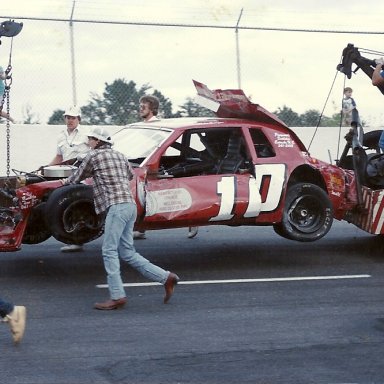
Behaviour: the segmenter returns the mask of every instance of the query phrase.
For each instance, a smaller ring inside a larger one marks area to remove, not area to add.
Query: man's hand
[[[384,63],[384,58],[382,57],[378,59],[376,59],[374,60],[376,65],[383,65]]]

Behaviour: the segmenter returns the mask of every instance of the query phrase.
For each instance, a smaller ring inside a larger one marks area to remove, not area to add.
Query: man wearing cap
[[[127,158],[121,153],[112,149],[112,142],[107,131],[99,127],[93,127],[88,134],[90,150],[77,170],[67,179],[62,180],[62,184],[76,184],[89,177],[93,178],[94,201],[96,214],[105,215],[104,235],[102,247],[103,260],[107,276],[110,298],[104,302],[95,303],[94,308],[100,310],[113,310],[124,306],[127,301],[125,292],[121,277],[119,257],[128,263],[146,278],[163,284],[165,289],[164,303],[168,302],[179,279],[177,275],[155,265],[136,252],[133,243],[133,228],[136,220],[137,212],[136,205],[130,189],[130,181],[133,177],[131,167]]]
[[[87,136],[80,131],[79,124],[81,120],[81,109],[75,106],[71,106],[64,111],[64,116],[66,127],[60,134],[57,141],[57,150],[56,155],[48,165],[55,165],[72,160],[74,163],[78,156],[84,155],[89,151],[88,140]],[[61,247],[61,252],[70,252],[81,251],[82,247],[81,245],[69,244]]]
[[[59,135],[57,143],[57,151],[56,155],[48,165],[56,165],[69,160],[76,159],[78,155],[86,154],[89,150],[87,136],[80,131],[79,124],[81,120],[81,109],[75,106],[71,106],[64,112],[64,116],[66,127]]]

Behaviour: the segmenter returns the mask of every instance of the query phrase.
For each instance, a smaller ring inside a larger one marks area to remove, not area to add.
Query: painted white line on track
[[[271,278],[249,279],[243,279],[221,280],[212,280],[190,281],[179,281],[178,284],[181,285],[191,285],[214,284],[221,284],[244,283],[276,282],[304,281],[328,280],[349,279],[369,278],[371,275],[364,274],[362,275],[348,275],[326,276],[293,277]],[[126,287],[137,287],[150,286],[161,285],[160,283],[154,282],[146,282],[144,283],[124,283],[123,286]],[[99,284],[95,286],[98,288],[108,288],[108,284]]]

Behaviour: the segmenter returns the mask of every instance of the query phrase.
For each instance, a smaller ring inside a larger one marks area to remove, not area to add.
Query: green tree
[[[187,117],[203,117],[216,116],[213,112],[206,108],[201,106],[198,104],[194,102],[192,98],[187,98],[185,103],[183,105],[179,106],[181,109],[181,111],[179,111],[180,116]]]
[[[308,127],[317,126],[319,122],[321,114],[320,112],[314,109],[310,109],[300,115],[300,121],[301,125],[300,126]]]
[[[172,102],[167,98],[160,92],[158,90],[154,90],[153,95],[154,96],[155,96],[159,99],[160,105],[159,115],[163,118],[166,118],[179,117],[178,114],[174,115],[172,111]]]
[[[92,93],[90,103],[82,108],[82,124],[101,125],[125,125],[138,120],[138,101],[141,95],[145,93],[149,86],[142,86],[138,91],[136,88],[136,83],[132,81],[128,82],[124,79],[116,79],[112,84],[105,83],[105,89],[102,96]]]
[[[56,109],[51,116],[48,121],[48,124],[51,125],[59,125],[64,124],[64,113],[65,111],[60,109]]]
[[[133,80],[128,82],[124,79],[116,79],[111,84],[105,83],[105,89],[101,96],[91,92],[91,98],[88,104],[82,107],[82,125],[124,125],[140,121],[139,108],[139,101],[141,97],[147,94],[151,94],[157,97],[160,102],[160,108],[159,115],[161,118],[184,117],[203,117],[216,116],[213,112],[201,106],[188,97],[184,103],[179,106],[179,110],[173,113],[172,108],[172,102],[159,91],[155,89],[149,84],[145,84],[138,88],[136,83]],[[289,126],[316,126],[320,123],[321,126],[338,126],[340,123],[340,116],[337,112],[330,118],[322,115],[320,122],[320,112],[314,109],[309,109],[300,115],[285,105],[273,113]],[[57,109],[53,113],[49,119],[48,124],[63,124],[63,110]],[[29,118],[28,122],[31,123],[33,116],[28,109]]]
[[[333,127],[337,127],[340,126],[341,121],[341,117],[340,113],[336,113],[331,116],[333,117],[329,117],[323,116],[320,126],[325,126],[329,127],[329,126]]]
[[[124,79],[118,79],[110,84],[106,83],[102,96],[92,93],[90,103],[82,108],[82,123],[94,125],[126,125],[140,120],[139,111],[139,101],[141,97],[147,94],[152,94],[158,98],[160,102],[160,115],[165,118],[174,117],[172,110],[172,102],[159,91],[155,89],[152,93],[148,92],[153,88],[149,84],[145,84],[138,88],[135,82],[131,81],[128,82]]]
[[[283,122],[289,126],[301,126],[301,120],[299,114],[295,112],[290,108],[284,105],[282,109],[279,107],[277,111],[273,112],[274,114],[280,118]]]

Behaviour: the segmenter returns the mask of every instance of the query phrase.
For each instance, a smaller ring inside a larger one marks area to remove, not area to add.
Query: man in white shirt
[[[81,109],[75,106],[71,106],[65,111],[64,116],[66,127],[60,134],[57,141],[57,151],[56,155],[52,160],[49,165],[55,165],[72,159],[76,159],[78,155],[86,154],[89,151],[88,140],[87,136],[79,128],[79,124],[81,120]]]
[[[81,109],[75,106],[71,106],[64,111],[64,116],[66,127],[60,134],[57,141],[57,148],[56,155],[48,165],[55,165],[60,164],[69,160],[75,159],[79,156],[84,155],[89,151],[88,140],[87,135],[82,132],[79,126],[81,119]],[[74,252],[82,250],[82,245],[69,244],[61,247],[61,252]]]

